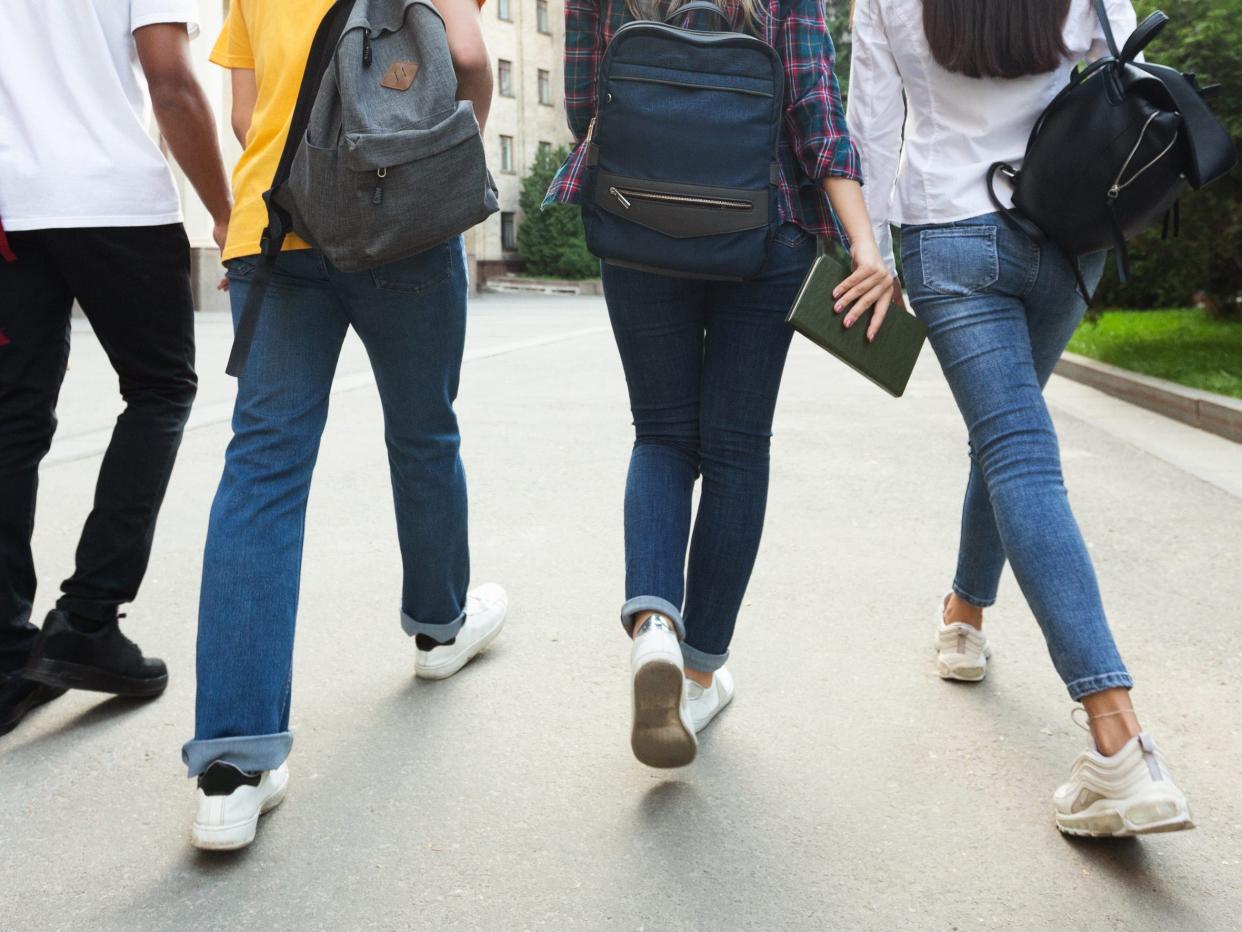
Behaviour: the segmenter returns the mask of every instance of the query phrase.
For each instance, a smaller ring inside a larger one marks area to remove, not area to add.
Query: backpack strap
[[[1108,48],[1111,55],[1114,59],[1121,59],[1121,53],[1115,38],[1104,0],[1095,0],[1094,4],[1097,17],[1102,27]]]
[[[682,5],[665,17],[665,23],[672,25],[686,16],[697,11],[715,14],[724,24],[726,29],[731,28],[731,23],[727,16],[719,6],[711,0],[693,0]]]
[[[225,373],[239,378],[244,372],[257,327],[259,312],[286,237],[292,230],[292,217],[277,201],[276,195],[289,176],[294,158],[308,127],[310,116],[324,76],[334,59],[336,48],[355,0],[336,0],[319,25],[311,46],[295,106],[290,121],[287,138],[270,188],[262,196],[267,209],[268,221],[260,240],[261,260],[250,283],[235,334]]]

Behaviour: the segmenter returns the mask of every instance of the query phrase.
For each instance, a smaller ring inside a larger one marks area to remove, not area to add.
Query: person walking
[[[989,646],[983,630],[983,610],[995,603],[1002,569],[1008,559],[1071,698],[1082,703],[1094,746],[1079,756],[1054,799],[1056,824],[1064,832],[1092,835],[1126,835],[1191,828],[1189,806],[1150,735],[1142,730],[1128,694],[1133,683],[1113,640],[1089,553],[1067,500],[1056,433],[1041,391],[1085,311],[1075,272],[1094,290],[1103,274],[1104,253],[1072,260],[1051,243],[1035,241],[1003,220],[989,199],[985,178],[992,162],[1020,163],[1029,134],[1041,112],[1059,91],[1074,63],[1106,55],[1102,26],[1090,0],[857,0],[848,121],[862,154],[867,203],[890,267],[894,269],[889,223],[899,225],[905,285],[914,311],[929,327],[929,337],[968,429],[970,464],[955,578],[936,615],[937,670],[944,679],[977,682],[987,673]],[[1107,0],[1105,7],[1121,42],[1135,29],[1136,16],[1129,0]]]
[[[846,130],[822,0],[729,0],[719,5],[735,30],[750,32],[776,49],[783,62],[785,93],[778,157],[780,225],[759,276],[746,281],[706,281],[602,264],[604,295],[626,378],[635,431],[624,500],[625,596],[620,619],[632,641],[633,753],[646,765],[665,767],[688,765],[697,753],[697,736],[734,697],[734,681],[726,666],[731,639],[760,544],[766,506],[773,415],[793,330],[784,320],[815,257],[817,236],[849,244],[855,272],[837,292],[847,326],[874,308],[867,332],[874,337],[888,307],[893,284],[873,237],[860,189],[858,156]],[[603,51],[622,24],[637,17],[663,21],[685,4],[612,0],[566,0],[565,86],[569,125],[578,142],[549,189],[545,203],[579,203],[583,198],[591,143],[588,132],[597,109],[597,76]],[[684,21],[689,28],[719,27],[711,10],[689,10]],[[692,527],[692,493],[700,475],[703,489]]]
[[[191,777],[198,777],[192,843],[203,849],[235,849],[253,841],[259,816],[283,800],[288,782],[293,645],[307,499],[337,362],[346,332],[352,325],[367,350],[381,398],[404,576],[399,621],[416,643],[415,675],[429,680],[451,677],[498,635],[505,618],[508,598],[501,587],[487,583],[468,592],[467,492],[454,405],[463,356],[468,286],[462,238],[458,236],[408,259],[363,272],[342,273],[306,241],[288,236],[265,295],[247,366],[240,380],[223,474],[211,509],[198,615],[196,732],[182,750]],[[234,0],[210,59],[230,71],[233,94],[232,126],[244,150],[234,172],[235,207],[224,251],[234,320],[238,321],[255,271],[267,214],[262,195],[270,185],[283,149],[312,40],[333,0]],[[445,24],[461,99],[470,101],[482,127],[493,91],[490,67],[475,0],[435,0]]]
[[[31,709],[72,687],[140,698],[160,695],[168,682],[166,665],[144,653],[120,631],[118,608],[136,598],[151,555],[155,525],[196,389],[190,255],[176,187],[161,151],[146,129],[148,103],[165,142],[212,216],[217,244],[222,244],[232,205],[212,112],[192,69],[188,43],[197,30],[195,0],[82,0],[71,13],[40,0],[6,2],[0,38],[0,334],[0,735],[13,729]],[[92,509],[81,533],[73,572],[40,630],[31,623],[37,580],[31,547],[40,462],[49,449],[55,429],[57,400],[69,357],[71,308],[77,300],[118,377],[125,409],[118,418],[100,468]]]

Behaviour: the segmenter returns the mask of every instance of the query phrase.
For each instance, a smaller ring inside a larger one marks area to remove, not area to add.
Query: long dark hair
[[[975,78],[1014,78],[1044,73],[1056,69],[1068,55],[1062,34],[1072,0],[924,0],[924,28],[933,58],[946,70]]]

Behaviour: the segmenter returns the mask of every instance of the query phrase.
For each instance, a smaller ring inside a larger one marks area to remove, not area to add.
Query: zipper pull
[[[382,179],[386,177],[387,168],[385,167],[376,171],[377,181],[371,200],[371,204],[378,205],[382,204],[383,196]]]
[[[1109,188],[1107,194],[1108,199],[1114,201],[1118,199],[1121,192],[1119,185],[1115,184]]]
[[[372,51],[369,30],[363,29],[363,46],[362,63],[364,67],[370,67],[372,63]]]
[[[609,188],[609,193],[617,199],[621,203],[624,208],[629,209],[631,206],[631,202],[614,186]]]
[[[588,129],[585,139],[585,144],[588,148],[591,145],[596,124],[597,117],[592,117]]]

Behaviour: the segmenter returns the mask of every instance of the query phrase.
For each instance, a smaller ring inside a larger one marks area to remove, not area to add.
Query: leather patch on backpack
[[[418,63],[410,61],[393,61],[380,81],[380,86],[400,91],[408,90],[414,80],[419,68]]]

